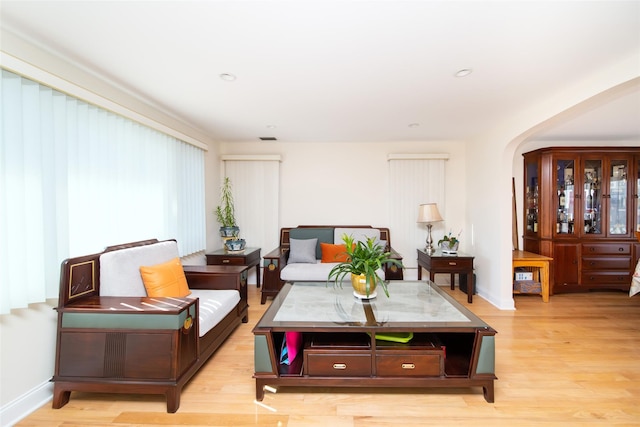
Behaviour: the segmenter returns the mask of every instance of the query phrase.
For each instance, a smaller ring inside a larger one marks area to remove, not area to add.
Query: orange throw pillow
[[[348,257],[346,253],[346,244],[329,244],[320,242],[321,249],[322,255],[321,262],[325,263],[348,262]]]
[[[183,297],[188,296],[191,292],[188,287],[184,271],[179,258],[177,257],[167,262],[152,266],[141,266],[140,271],[145,288],[149,297]]]

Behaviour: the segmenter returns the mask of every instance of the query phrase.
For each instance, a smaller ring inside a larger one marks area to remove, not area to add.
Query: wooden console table
[[[518,250],[514,250],[512,257],[512,273],[515,273],[515,269],[518,267],[530,267],[537,268],[539,271],[541,286],[541,294],[543,302],[549,302],[550,289],[549,280],[549,264],[553,259],[545,256],[525,251]]]

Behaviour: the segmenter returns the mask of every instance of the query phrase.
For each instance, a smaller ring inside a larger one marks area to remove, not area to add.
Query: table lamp
[[[440,214],[437,207],[437,203],[429,203],[427,204],[422,204],[419,206],[419,210],[417,222],[420,223],[425,223],[428,231],[428,235],[426,241],[426,246],[425,250],[427,254],[431,255],[434,251],[432,238],[431,231],[434,222],[444,221]]]

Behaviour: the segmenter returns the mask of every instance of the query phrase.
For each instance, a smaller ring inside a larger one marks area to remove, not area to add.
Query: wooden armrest
[[[197,266],[191,266],[185,265],[183,269],[190,289],[227,290],[236,290],[241,291],[246,286],[247,276],[247,266],[232,266],[228,265],[222,266],[215,265]]]
[[[93,313],[105,313],[109,314],[122,313],[138,313],[142,312],[149,313],[164,314],[174,312],[178,312],[193,304],[194,300],[188,297],[180,298],[156,297],[136,297],[114,296],[91,296],[73,302],[63,307],[58,307],[57,310],[64,313],[76,312]]]

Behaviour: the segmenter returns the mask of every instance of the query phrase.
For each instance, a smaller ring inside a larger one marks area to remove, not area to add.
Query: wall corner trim
[[[281,155],[277,154],[273,155],[251,155],[253,154],[245,155],[234,155],[228,154],[226,155],[221,155],[220,159],[223,161],[274,161],[281,162]]]
[[[414,154],[409,153],[405,154],[388,154],[388,160],[449,160],[449,153],[416,153]]]

